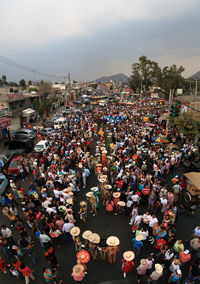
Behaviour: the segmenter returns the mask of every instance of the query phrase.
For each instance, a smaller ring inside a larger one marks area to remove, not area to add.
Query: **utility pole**
[[[195,82],[195,96],[197,96],[198,90],[197,84],[198,82],[196,77]]]

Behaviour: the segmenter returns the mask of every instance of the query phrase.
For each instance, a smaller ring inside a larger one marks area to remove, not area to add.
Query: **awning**
[[[20,116],[25,117],[29,117],[33,115],[35,115],[35,110],[34,110],[30,108],[26,109],[22,111],[22,115]]]
[[[10,126],[11,126],[11,119],[5,118],[7,119],[4,119],[0,120],[0,128],[1,130]]]

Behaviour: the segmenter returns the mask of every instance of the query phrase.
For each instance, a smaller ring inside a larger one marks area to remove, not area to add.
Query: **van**
[[[36,144],[34,148],[34,150],[36,153],[40,153],[47,150],[49,147],[49,141],[47,140],[42,140]]]
[[[62,118],[58,118],[58,119],[54,121],[54,129],[59,129],[63,126],[62,125],[66,123],[66,118],[64,117],[60,117]]]

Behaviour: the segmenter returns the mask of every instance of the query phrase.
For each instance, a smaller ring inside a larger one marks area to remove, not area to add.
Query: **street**
[[[110,283],[114,284],[127,283],[136,283],[136,276],[135,269],[130,273],[128,275],[127,279],[123,279],[123,274],[121,268],[122,253],[127,250],[133,250],[132,241],[133,235],[130,228],[128,216],[116,216],[114,215],[108,216],[100,201],[100,207],[98,211],[98,215],[94,217],[88,212],[87,224],[85,225],[82,223],[77,215],[78,207],[76,201],[75,206],[75,218],[77,222],[76,225],[80,227],[81,233],[88,229],[106,238],[111,235],[117,236],[120,240],[120,250],[117,256],[117,263],[112,265],[108,264],[107,260],[104,262],[97,260],[91,260],[87,265],[88,269],[88,273],[83,283],[93,284],[94,283],[108,284]],[[56,249],[59,266],[58,269],[58,279],[62,279],[64,283],[75,283],[71,276],[72,268],[76,262],[76,253],[74,244],[66,245],[64,241],[63,242],[62,248]],[[37,261],[37,265],[33,265],[29,257],[25,256],[22,258],[30,268],[33,268],[36,279],[33,283],[43,283],[44,281],[42,274],[42,267],[47,265],[47,261],[45,259],[39,241],[34,237],[32,232],[28,229],[35,242],[35,249]],[[183,216],[178,217],[177,224],[177,237],[185,240],[189,238],[193,229],[199,224],[199,208],[194,217],[182,215]],[[78,201],[86,200],[85,193],[92,187],[97,185],[97,180],[93,170],[89,176],[86,189],[82,189],[78,196]],[[8,274],[1,273],[0,276],[1,281],[7,284],[14,283],[21,283],[21,281],[15,279]],[[142,257],[146,258],[151,251],[151,246],[147,240],[144,247],[142,250]],[[30,177],[23,182],[19,179],[17,183],[26,187],[34,178]],[[164,276],[158,283],[167,283],[168,276]],[[1,224],[6,223],[5,218],[1,216]],[[20,238],[15,229],[14,238]],[[134,260],[136,268],[138,264],[138,260]],[[146,211],[144,205],[142,208],[142,213]],[[92,151],[93,152],[96,144],[94,141]],[[188,270],[184,269],[183,273],[184,273]],[[168,186],[170,186],[170,182],[168,182]]]

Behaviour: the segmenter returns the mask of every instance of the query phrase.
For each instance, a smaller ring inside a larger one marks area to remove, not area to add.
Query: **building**
[[[4,126],[3,135],[4,133],[8,127],[12,130],[15,130],[21,127],[24,122],[28,122],[32,119],[34,119],[36,114],[34,110],[30,109],[31,103],[30,105],[31,100],[22,92],[20,92],[17,90],[11,93],[9,88],[0,88],[0,97],[1,113],[5,115],[3,116],[2,120],[2,123],[0,122],[1,133]]]

